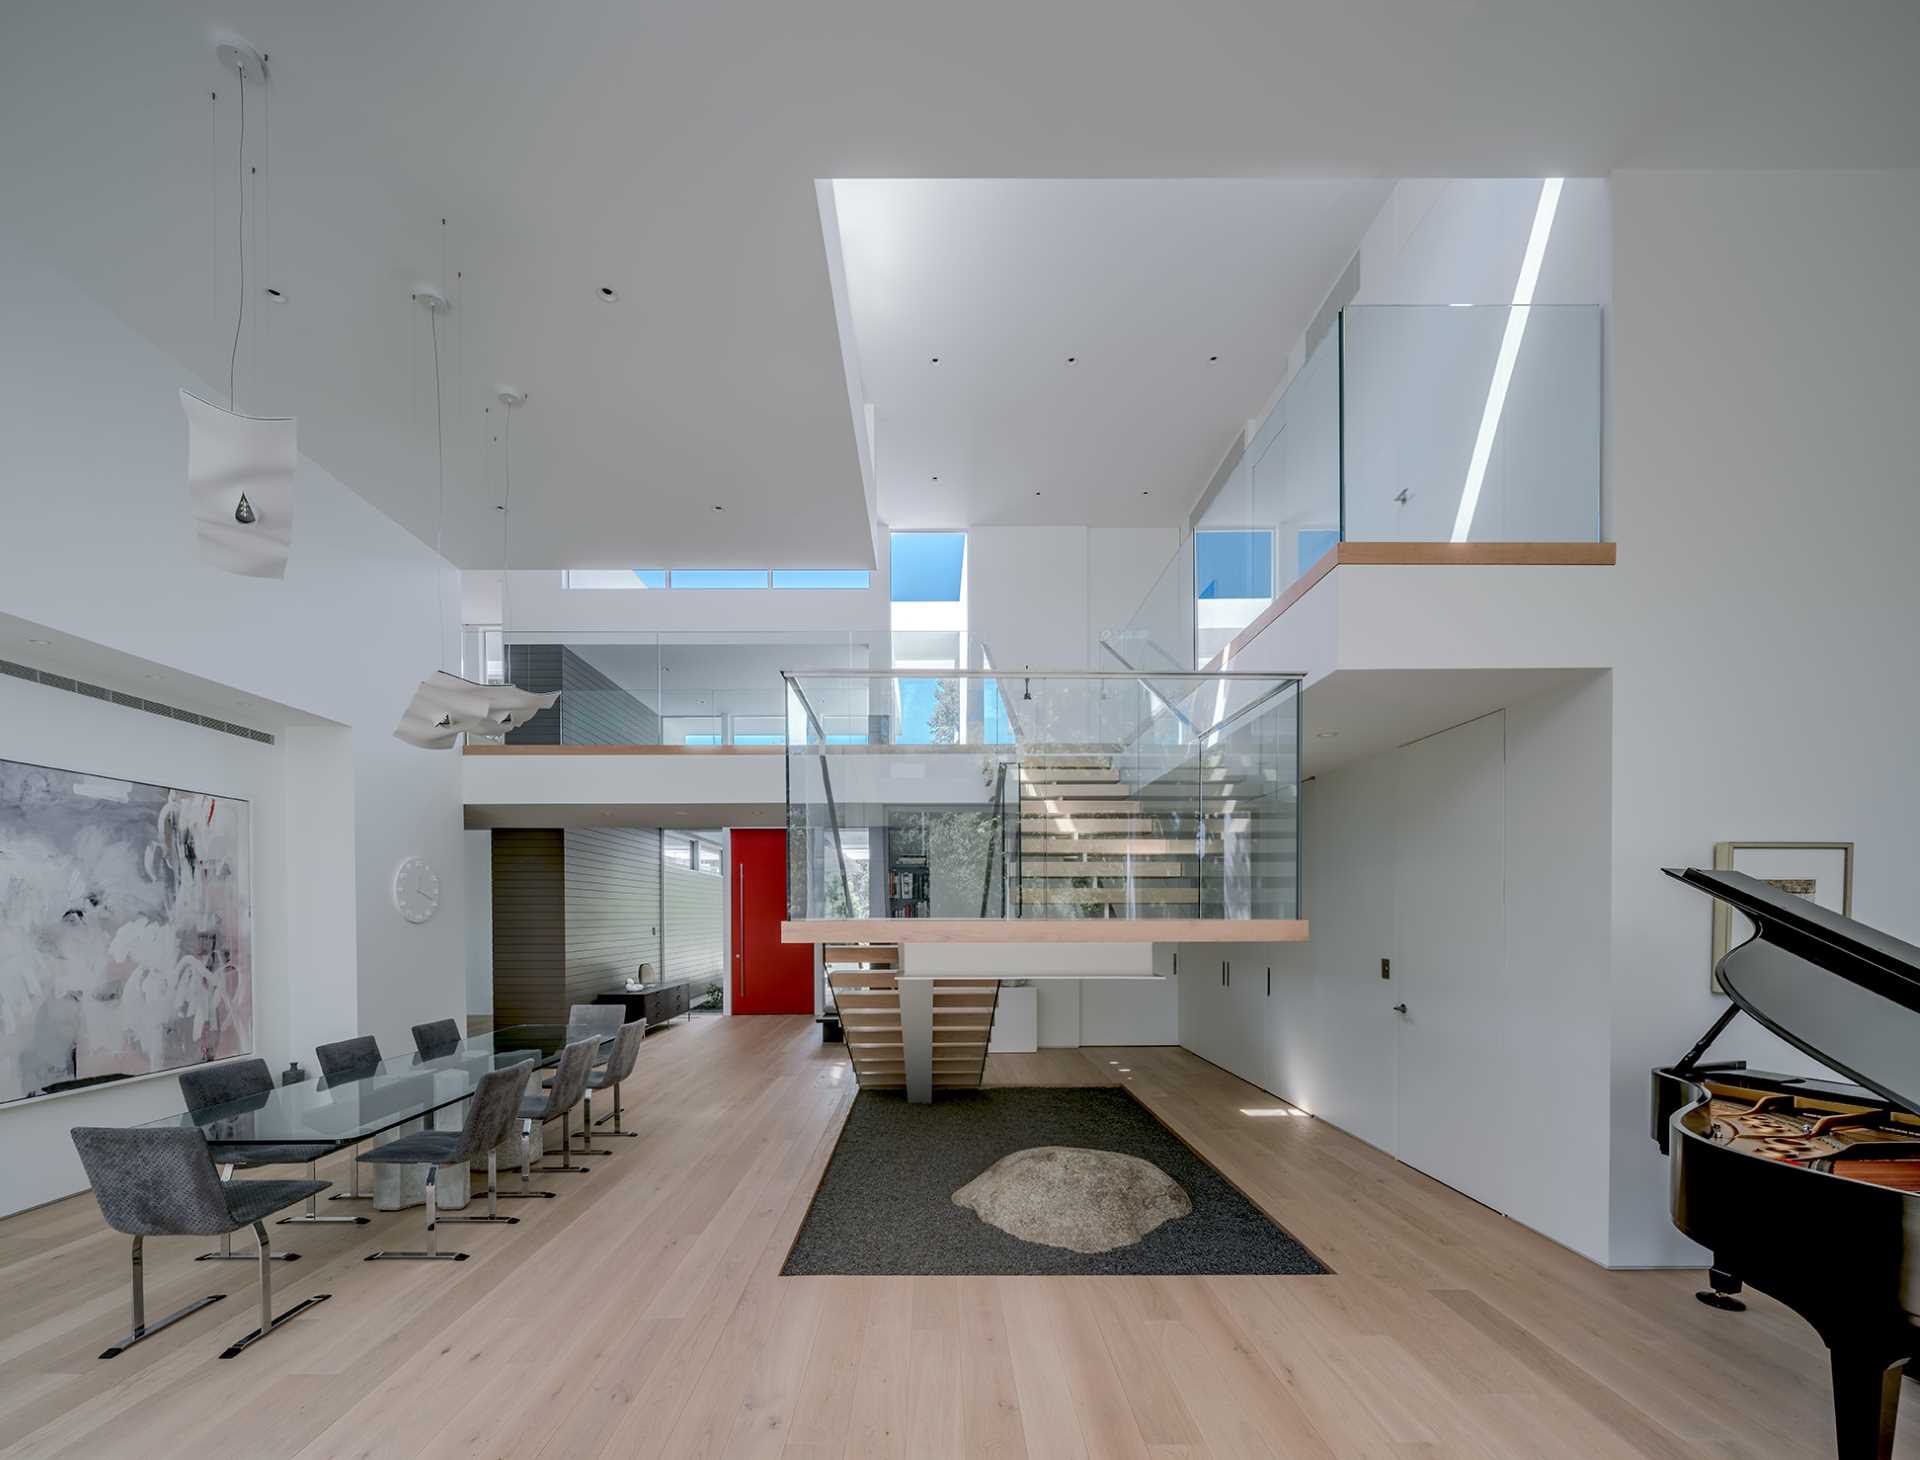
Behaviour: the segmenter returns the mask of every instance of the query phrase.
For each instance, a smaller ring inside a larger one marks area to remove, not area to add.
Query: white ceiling
[[[1920,8],[1905,0],[1859,0],[1841,10],[1786,0],[1379,0],[1375,3],[1099,0],[919,7],[847,0],[556,7],[490,0],[226,0],[220,18],[272,55],[270,110],[253,115],[259,261],[289,302],[260,310],[239,343],[242,406],[298,413],[306,453],[428,540],[437,537],[429,331],[407,294],[419,279],[445,279],[456,301],[443,344],[449,472],[446,550],[464,566],[498,565],[501,473],[489,402],[497,380],[532,392],[513,428],[516,566],[866,565],[872,551],[814,183],[833,177],[1272,177],[1602,174],[1618,166],[1911,166],[1920,161]],[[208,50],[208,12],[186,0],[80,0],[6,8],[0,34],[0,219],[206,382],[224,385],[232,326],[231,85]],[[987,317],[1002,307],[991,280],[963,309]]]
[[[1181,523],[1232,437],[1269,397],[1284,374],[1288,351],[1355,250],[1390,186],[1376,180],[839,180],[834,189],[864,395],[874,404],[879,517],[896,528],[1019,523],[1144,525]]]

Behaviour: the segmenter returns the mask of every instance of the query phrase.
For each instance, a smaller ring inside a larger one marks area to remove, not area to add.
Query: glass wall
[[[1195,522],[1193,534],[1150,587],[1126,624],[1101,630],[1108,667],[1189,669],[1204,666],[1340,542],[1591,542],[1600,540],[1601,418],[1601,318],[1598,306],[1350,306],[1310,354]]]
[[[896,670],[860,674],[798,673],[788,676],[787,754],[790,916],[902,918],[1289,918],[1296,915],[1298,683],[1286,676],[1185,673],[1040,675]],[[892,738],[890,706],[926,696],[957,707],[991,684],[977,735],[932,742]],[[865,745],[835,744],[831,727],[865,720],[871,732]]]
[[[783,669],[864,668],[887,661],[887,634],[878,631],[554,632],[469,628],[465,637],[463,672],[467,677],[537,692],[560,691],[557,703],[505,737],[508,744],[739,746],[781,747],[785,741]],[[865,735],[862,727],[844,727],[839,734]]]

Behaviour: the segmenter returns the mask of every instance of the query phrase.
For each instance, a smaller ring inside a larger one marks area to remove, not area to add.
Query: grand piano
[[[1886,1460],[1892,1453],[1901,1377],[1920,1342],[1920,949],[1737,871],[1668,870],[1668,874],[1730,905],[1755,923],[1755,935],[1726,954],[1716,969],[1732,1003],[1682,1060],[1653,1071],[1653,1137],[1670,1159],[1670,1207],[1677,1228],[1713,1253],[1709,1289],[1697,1295],[1711,1306],[1739,1312],[1742,1285],[1749,1285],[1791,1307],[1817,1330],[1830,1351],[1839,1460]],[[1741,1011],[1844,1078],[1828,1080],[1748,1070],[1743,1061],[1704,1062],[1710,1044]]]

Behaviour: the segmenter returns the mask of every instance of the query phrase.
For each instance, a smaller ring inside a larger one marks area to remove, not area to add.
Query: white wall
[[[1708,991],[1709,907],[1705,898],[1658,875],[1660,865],[1704,864],[1719,839],[1851,840],[1856,843],[1855,915],[1908,940],[1920,941],[1920,788],[1909,733],[1920,717],[1913,634],[1920,612],[1911,559],[1920,531],[1920,274],[1913,257],[1920,226],[1920,173],[1623,173],[1613,179],[1616,432],[1613,469],[1620,547],[1621,651],[1614,677],[1612,1261],[1626,1265],[1697,1259],[1666,1219],[1663,1164],[1645,1133],[1646,1068],[1679,1055],[1725,1003]],[[1716,1050],[1781,1061],[1742,1019]]]
[[[5,454],[0,509],[0,610],[328,721],[284,736],[282,804],[291,813],[284,842],[285,986],[259,992],[280,1027],[260,1032],[261,1048],[310,1062],[313,1043],[363,1031],[405,1048],[413,1021],[463,1012],[465,992],[459,757],[414,750],[390,738],[416,682],[454,648],[459,583],[432,552],[308,459],[296,471],[292,562],[284,582],[245,579],[201,567],[195,556],[184,479],[185,427],[176,392],[183,386],[216,396],[6,234],[0,239],[0,438]],[[63,1134],[49,1143],[44,1119],[0,1110],[0,1160],[10,1172],[67,1170],[68,1191],[79,1185]],[[58,1118],[68,1124],[179,1109],[177,1090],[165,1081],[60,1100]],[[443,874],[441,914],[424,926],[407,925],[390,906],[391,873],[406,855],[425,855]],[[0,755],[12,755],[31,727],[0,716]],[[10,1183],[0,1203],[11,1208],[30,1197]]]
[[[1419,1087],[1399,1065],[1397,1042],[1407,1034],[1392,1006],[1436,997],[1420,970],[1432,953],[1401,913],[1426,870],[1405,860],[1411,806],[1448,795],[1450,787],[1406,783],[1449,760],[1419,755],[1423,742],[1316,777],[1303,788],[1305,847],[1303,905],[1312,933],[1309,943],[1229,950],[1193,945],[1182,949],[1182,1042],[1192,1047],[1223,1013],[1242,1032],[1265,1014],[1267,1047],[1242,1050],[1249,1067],[1219,1060],[1256,1083],[1404,1160],[1398,1123],[1409,1102],[1472,1105],[1473,1117],[1458,1121],[1458,1165],[1432,1173],[1581,1253],[1606,1261],[1607,1118],[1605,1029],[1609,866],[1601,828],[1609,817],[1610,692],[1604,675],[1508,706],[1490,770],[1502,792],[1500,849],[1487,873],[1505,889],[1493,934],[1502,954],[1480,977],[1489,1004],[1482,1041],[1459,1046],[1457,1063],[1436,1083],[1430,1045]],[[1491,1075],[1503,1098],[1466,1100],[1465,1092]],[[1219,960],[1232,955],[1235,985],[1224,989],[1216,978]],[[1257,981],[1263,961],[1273,968],[1273,996],[1263,1000]],[[1380,959],[1393,959],[1397,978],[1381,980]]]

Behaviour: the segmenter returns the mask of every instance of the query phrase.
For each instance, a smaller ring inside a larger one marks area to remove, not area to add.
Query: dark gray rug
[[[1026,1275],[1323,1274],[1329,1270],[1121,1087],[1004,1087],[944,1093],[931,1105],[909,1105],[900,1092],[860,1091],[783,1269],[785,1275]],[[1119,1151],[1151,1162],[1181,1184],[1193,1202],[1192,1213],[1166,1222],[1133,1246],[1086,1255],[1011,1237],[951,1201],[951,1194],[1012,1151],[1050,1145]]]

